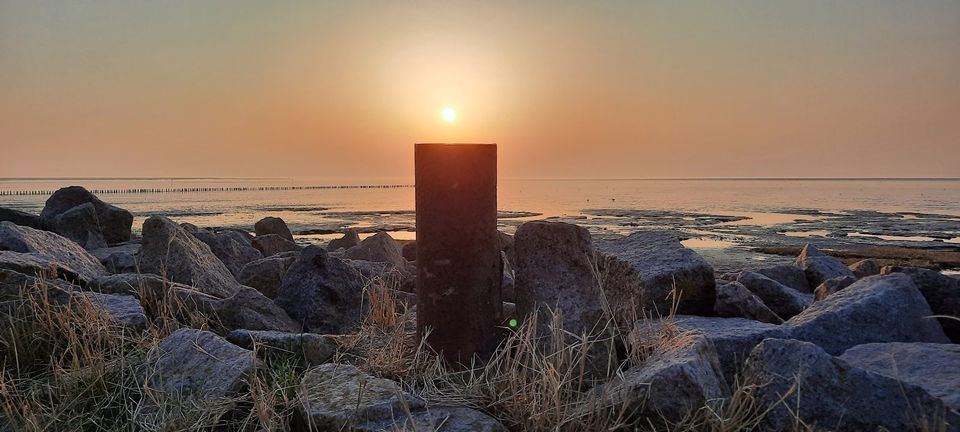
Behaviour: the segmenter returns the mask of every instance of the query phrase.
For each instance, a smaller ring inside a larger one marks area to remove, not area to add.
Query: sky
[[[414,142],[497,142],[501,178],[782,177],[960,177],[960,1],[844,0],[526,2],[470,1],[405,2],[383,1],[90,1],[0,0],[0,177],[183,177],[412,178]],[[456,122],[444,122],[440,113],[448,105],[458,111]]]

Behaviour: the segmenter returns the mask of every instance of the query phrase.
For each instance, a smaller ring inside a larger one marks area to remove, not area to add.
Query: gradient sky
[[[501,174],[505,177],[759,177],[960,176],[960,1],[815,0],[562,2],[439,2],[79,1],[0,0],[0,177],[107,176],[411,177],[414,141],[498,142]],[[439,111],[448,104],[459,110],[458,122],[443,124]]]

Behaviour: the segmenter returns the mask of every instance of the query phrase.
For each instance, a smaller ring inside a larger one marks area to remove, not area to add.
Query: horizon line
[[[858,181],[960,181],[960,177],[816,177],[800,177],[796,176],[778,177],[761,176],[757,177],[745,177],[741,176],[729,177],[722,177],[713,176],[709,177],[504,177],[500,180],[551,181],[662,181],[666,180],[681,181]],[[244,177],[228,176],[224,177],[208,176],[128,176],[93,176],[89,177],[77,176],[70,176],[66,177],[0,177],[0,181],[58,180],[310,180],[310,177]],[[372,177],[369,178],[404,178],[405,176]],[[359,177],[343,177],[355,180]]]

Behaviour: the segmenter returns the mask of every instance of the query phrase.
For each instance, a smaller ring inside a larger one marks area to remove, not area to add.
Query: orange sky
[[[0,2],[0,176],[228,176],[344,178],[411,177],[414,141],[498,142],[502,177],[762,177],[960,176],[960,1],[639,1],[591,3],[523,2],[443,2],[25,1]],[[448,104],[456,108],[460,118],[450,125],[440,121],[440,110]]]

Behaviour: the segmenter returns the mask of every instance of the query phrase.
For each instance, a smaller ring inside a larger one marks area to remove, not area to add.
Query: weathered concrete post
[[[417,310],[418,332],[421,337],[426,333],[428,344],[451,362],[468,363],[474,356],[485,357],[497,347],[502,304],[499,241],[497,230],[497,174],[495,144],[415,144],[417,266]]]

